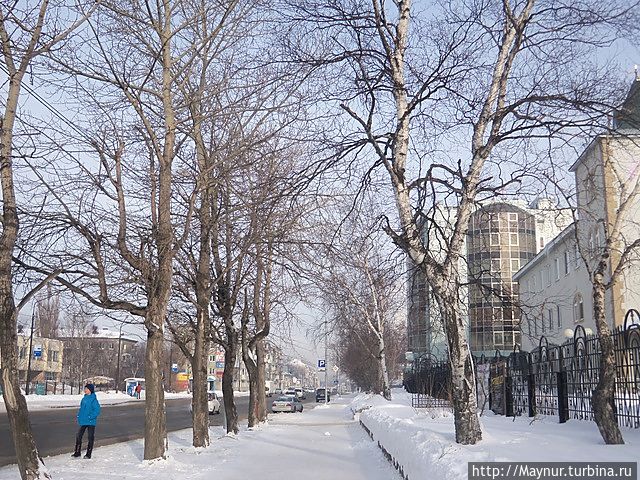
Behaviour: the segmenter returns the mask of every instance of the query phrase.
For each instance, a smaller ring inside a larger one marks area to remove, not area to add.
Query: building
[[[61,341],[54,339],[37,336],[30,337],[28,333],[18,333],[18,365],[20,381],[26,383],[27,379],[27,373],[29,370],[29,380],[32,383],[53,382],[62,382],[63,361],[64,357],[63,345]],[[29,351],[32,351],[31,361],[29,365]]]
[[[470,216],[468,232],[461,252],[460,279],[462,284],[461,295],[465,299],[468,340],[473,354],[493,355],[497,351],[508,353],[521,343],[520,312],[516,307],[518,298],[518,289],[511,279],[513,274],[571,222],[571,212],[558,208],[556,203],[549,199],[541,198],[529,204],[523,201],[501,201],[487,202]],[[419,269],[412,267],[409,276],[408,327],[409,349],[416,356],[430,356],[438,361],[446,358],[447,346],[436,304],[429,292],[427,283]],[[446,209],[439,214],[440,228],[434,229],[438,234],[426,233],[425,238],[431,251],[442,250],[445,243],[441,236],[455,220],[455,209]]]
[[[92,324],[85,324],[82,328],[61,330],[59,337],[64,346],[65,365],[63,375],[66,382],[76,385],[84,382],[86,378],[105,377],[122,380],[126,377],[139,375],[143,372],[132,372],[134,350],[138,341],[125,333],[104,328],[100,328]],[[120,362],[118,362],[118,351],[120,355]]]
[[[640,236],[640,100],[640,78],[636,78],[623,105],[615,115],[613,131],[596,137],[571,167],[576,187],[577,220],[550,243],[513,277],[519,284],[526,334],[523,349],[536,348],[542,335],[551,343],[559,344],[572,336],[577,325],[582,325],[588,332],[596,330],[593,318],[592,285],[589,277],[599,257],[598,252],[608,237],[612,243],[612,257],[606,266],[605,283],[611,279],[613,265],[618,265],[621,256]],[[605,307],[610,326],[615,327],[623,324],[627,309],[640,307],[640,252],[632,249],[619,278],[605,293]],[[618,215],[619,209],[624,203],[627,215]],[[618,227],[619,235],[611,234]]]
[[[470,217],[467,238],[469,343],[473,354],[493,355],[497,350],[506,355],[521,344],[521,315],[518,305],[518,284],[512,280],[513,275],[568,224],[572,218],[568,210],[559,209],[555,203],[548,199],[539,199],[530,205],[518,201],[489,203],[474,212]]]

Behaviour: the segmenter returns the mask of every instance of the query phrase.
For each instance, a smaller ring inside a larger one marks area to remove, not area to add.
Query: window
[[[215,356],[213,355],[209,355],[209,362],[211,362],[215,361]]]
[[[544,237],[541,236],[539,239],[539,245],[540,249],[544,248]]]
[[[519,244],[519,238],[518,233],[511,233],[509,234],[510,240],[510,245],[513,246],[518,246]]]
[[[547,316],[549,331],[552,331],[553,327],[553,310],[550,308],[548,308],[547,311]]]
[[[501,269],[501,263],[499,258],[492,258],[491,261],[491,273],[500,273]]]
[[[513,272],[517,272],[520,268],[520,259],[511,259],[511,271]]]
[[[556,309],[557,325],[558,329],[560,329],[562,325],[561,316],[561,310],[559,305],[556,305]]]
[[[579,268],[580,264],[580,260],[581,260],[579,248],[577,242],[574,246],[575,263],[575,267],[576,269]]]
[[[556,257],[554,260],[555,276],[556,280],[559,280],[560,278],[560,265],[559,258]]]
[[[51,372],[45,371],[45,380],[48,381],[55,381],[56,379],[55,372]]]
[[[114,350],[114,344],[115,343],[111,342],[109,348],[110,350]]]
[[[499,246],[500,244],[500,234],[498,233],[491,233],[490,236],[490,245],[493,246]]]
[[[584,321],[584,309],[583,298],[579,292],[574,298],[573,310],[574,314],[574,322],[579,322]]]
[[[516,213],[508,213],[508,218],[509,222],[517,222],[518,220],[518,214]]]
[[[47,353],[47,361],[50,362],[57,362],[59,353],[57,350],[53,350],[49,349]]]
[[[565,250],[564,253],[564,273],[566,276],[569,272],[569,262],[570,264],[569,254],[568,250]]]

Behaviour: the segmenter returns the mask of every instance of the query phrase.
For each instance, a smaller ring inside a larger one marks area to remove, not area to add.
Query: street
[[[77,429],[76,416],[77,408],[54,408],[47,410],[30,412],[30,420],[41,457],[45,457],[73,451]],[[96,430],[95,448],[106,445],[144,437],[144,401],[116,405],[103,405]],[[190,398],[166,400],[167,430],[174,431],[190,427],[192,422],[189,408]],[[15,451],[10,435],[7,415],[4,413],[0,415],[0,467],[15,463]],[[236,404],[241,423],[246,421],[249,397],[236,397]],[[218,415],[209,415],[211,425],[224,425],[224,410]],[[314,403],[313,395],[309,395],[303,403]],[[267,407],[270,412],[272,398],[267,398]],[[86,434],[82,447],[86,445]]]

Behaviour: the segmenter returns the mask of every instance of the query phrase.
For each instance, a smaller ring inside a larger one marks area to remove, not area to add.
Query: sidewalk
[[[74,459],[67,455],[45,458],[45,463],[54,480],[80,478],[84,480],[147,479],[154,476],[166,480],[194,479],[238,480],[248,478],[259,478],[263,480],[279,480],[283,478],[303,478],[307,480],[400,480],[399,476],[385,459],[375,443],[370,440],[361,427],[353,418],[347,405],[353,399],[349,398],[344,400],[336,399],[329,406],[321,405],[315,408],[306,407],[303,413],[269,415],[269,423],[251,431],[244,430],[237,436],[224,436],[221,427],[211,427],[211,446],[206,449],[196,449],[191,446],[191,429],[169,434],[169,458],[163,461],[142,462],[143,445],[141,440],[133,441],[95,449],[92,460]],[[0,468],[0,480],[17,479],[17,466]],[[99,438],[99,425],[96,434]]]

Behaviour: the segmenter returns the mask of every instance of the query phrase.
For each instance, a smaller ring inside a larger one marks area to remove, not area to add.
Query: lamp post
[[[119,393],[120,375],[121,350],[122,334],[122,329],[125,323],[121,323],[119,331],[118,346],[117,364],[116,375],[116,393]]]
[[[25,395],[29,395],[30,391],[31,362],[33,353],[32,351],[33,345],[33,338],[35,318],[35,313],[36,305],[35,302],[32,310],[31,325],[28,358],[28,363],[27,367],[26,378]]]

